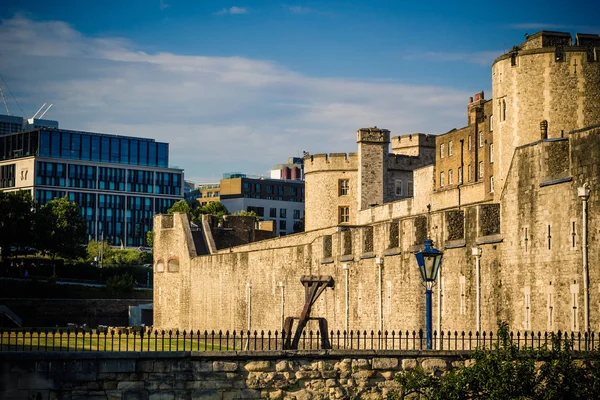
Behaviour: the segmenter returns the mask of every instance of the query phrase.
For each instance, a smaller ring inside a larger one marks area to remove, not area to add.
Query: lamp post
[[[433,241],[430,239],[425,239],[423,248],[415,254],[420,274],[425,288],[426,300],[426,346],[427,350],[432,350],[432,289],[435,283],[442,261],[443,253],[433,247]]]

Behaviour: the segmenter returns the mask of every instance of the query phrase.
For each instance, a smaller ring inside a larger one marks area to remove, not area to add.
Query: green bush
[[[106,285],[110,293],[117,295],[128,293],[133,291],[134,285],[134,278],[130,274],[126,273],[122,275],[116,275],[106,280]]]
[[[600,398],[600,359],[597,352],[579,353],[577,360],[574,356],[572,343],[567,336],[553,335],[551,349],[544,347],[538,351],[528,348],[518,348],[511,340],[507,324],[499,322],[498,336],[500,341],[490,350],[477,350],[473,355],[471,364],[462,366],[440,375],[426,373],[423,369],[417,368],[399,373],[395,379],[402,389],[389,395],[387,399],[403,399],[418,396],[425,399],[495,399],[499,400],[516,399],[585,399]]]

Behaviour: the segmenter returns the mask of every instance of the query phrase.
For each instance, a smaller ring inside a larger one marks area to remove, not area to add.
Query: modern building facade
[[[304,159],[297,157],[292,157],[287,159],[287,163],[275,165],[271,170],[270,175],[271,179],[298,180],[304,180]]]
[[[149,139],[47,128],[38,128],[30,131],[0,135],[0,190],[30,190],[39,207],[53,199],[66,196],[79,205],[87,223],[87,230],[90,240],[107,240],[111,245],[140,246],[146,245],[146,232],[152,229],[153,214],[162,213],[183,197],[183,170],[169,167],[169,145]]]
[[[249,177],[243,174],[235,174],[220,181],[220,200],[231,213],[242,211],[254,211],[261,221],[274,221],[276,234],[281,236],[303,230],[302,221],[304,214],[304,182],[293,180],[267,179],[260,177]]]

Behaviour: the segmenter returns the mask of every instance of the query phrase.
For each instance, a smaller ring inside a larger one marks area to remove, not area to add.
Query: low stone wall
[[[85,324],[92,327],[99,325],[127,326],[129,322],[129,306],[134,306],[151,303],[151,299],[48,299],[26,298],[0,298],[0,304],[5,305],[21,318],[25,327],[40,327],[67,326],[68,322],[80,325]]]
[[[455,367],[468,353],[455,352],[381,351],[321,351],[229,352],[114,353],[64,353],[40,353],[0,352],[0,398],[21,399],[209,399],[380,399],[398,387],[393,378],[400,371],[421,365],[428,372],[441,373]]]

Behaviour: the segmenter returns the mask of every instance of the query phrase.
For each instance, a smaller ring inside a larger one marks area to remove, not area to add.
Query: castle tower
[[[568,135],[569,131],[600,123],[600,36],[577,34],[573,45],[569,33],[542,31],[528,37],[524,43],[496,59],[492,67],[493,111],[493,131],[495,148],[497,153],[495,169],[496,187],[502,188],[516,147],[541,140],[540,123],[547,120],[547,139],[553,139]]]
[[[358,191],[357,198],[359,211],[365,209],[372,205],[382,205],[387,196],[387,185],[385,185],[385,170],[387,167],[387,158],[389,150],[390,136],[390,130],[373,127],[371,128],[362,128],[357,131],[358,155],[359,159],[358,184]]]

